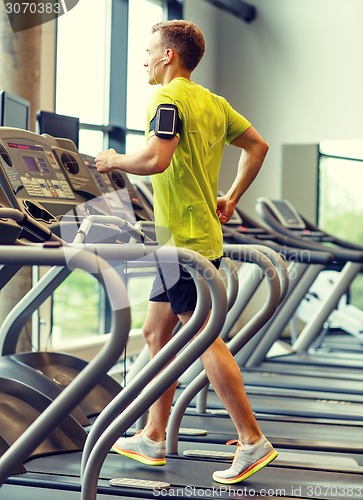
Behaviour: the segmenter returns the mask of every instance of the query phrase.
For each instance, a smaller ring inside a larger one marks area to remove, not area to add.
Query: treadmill
[[[284,374],[271,374],[266,370],[258,370],[254,369],[252,374],[244,368],[251,344],[256,346],[256,337],[235,356],[242,366],[247,391],[250,401],[255,412],[262,416],[268,411],[271,415],[286,416],[309,419],[354,419],[358,422],[362,421],[361,407],[362,402],[361,385],[360,380],[345,381],[340,379],[335,372],[335,378],[325,385],[318,377],[306,377],[302,375],[295,375],[294,379]],[[325,250],[307,252],[294,246],[292,239],[253,223],[252,219],[240,214],[236,211],[229,224],[223,226],[225,241],[237,244],[262,244],[269,245],[277,251],[283,252],[287,258],[292,257],[301,262],[296,264],[303,268],[303,273],[308,266],[317,268],[312,279],[334,258]],[[201,410],[206,411],[206,404],[211,409],[217,410],[221,407],[221,403],[212,390],[208,392],[207,401]],[[183,377],[176,394],[182,392],[185,386],[183,381],[190,381],[198,371]],[[259,338],[268,325],[267,324],[257,335]],[[244,303],[243,298],[239,297],[236,302]],[[139,189],[145,189],[142,182]],[[150,207],[153,200],[149,197]],[[303,289],[301,297],[305,293]]]
[[[303,372],[295,373],[273,370],[263,369],[257,361],[252,363],[249,359],[250,356],[255,357],[257,352],[263,349],[267,352],[284,329],[295,309],[302,299],[317,275],[333,263],[334,257],[331,253],[331,260],[323,260],[325,253],[330,247],[318,250],[307,251],[299,246],[300,242],[286,234],[280,234],[273,229],[265,227],[260,223],[241,210],[237,208],[234,220],[226,226],[225,237],[226,241],[232,243],[245,242],[247,237],[253,243],[260,241],[275,248],[280,246],[282,253],[287,248],[291,248],[296,262],[291,265],[290,273],[295,275],[298,287],[290,290],[290,295],[275,316],[273,322],[265,326],[259,334],[236,357],[243,370],[246,385],[253,385],[322,391],[346,394],[361,394],[363,374],[359,370],[349,369],[344,373],[324,367],[317,372],[311,368]],[[276,336],[271,340],[271,333]],[[306,280],[305,287],[302,280]]]
[[[216,270],[213,279],[208,280],[213,304],[217,303],[219,307],[212,307],[212,315],[207,327],[187,348],[183,349],[184,343],[194,337],[200,323],[204,321],[210,299],[208,294],[204,294],[205,298],[200,300],[199,315],[202,311],[202,317],[191,322],[188,327],[170,342],[165,350],[152,360],[145,370],[152,381],[149,390],[139,390],[147,384],[147,379],[140,373],[139,388],[130,386],[123,391],[117,399],[118,409],[124,408],[120,418],[133,419],[139,411],[137,405],[142,404],[142,412],[177,377],[187,364],[194,360],[218,334],[223,322],[227,304],[223,282]],[[51,456],[32,458],[23,465],[28,470],[12,476],[0,491],[0,499],[3,491],[7,496],[9,492],[15,499],[18,492],[29,499],[36,494],[39,499],[49,494],[49,487],[54,495],[59,489],[67,499],[68,492],[80,491],[79,473],[74,477],[75,468],[79,469],[80,453],[63,453],[57,457]],[[86,383],[88,389],[90,383],[87,377],[94,367],[95,362],[91,362],[88,366],[38,418],[28,429],[9,449],[0,460],[1,480],[5,480],[8,474],[22,463],[27,455],[67,413],[71,406],[76,403],[74,395],[80,399]],[[183,249],[178,252],[182,264],[187,262],[189,266],[197,266],[201,275],[205,269],[204,259],[198,258]],[[104,478],[100,483],[99,491],[105,498],[113,496],[125,496],[125,490],[104,484]],[[119,469],[119,455],[108,455],[109,471],[101,473],[101,477],[112,477]],[[107,350],[114,360],[120,354],[115,347],[115,341],[119,346],[120,326],[119,321],[114,327],[111,338],[113,346]],[[11,259],[21,258],[22,262],[29,263],[31,256],[34,262],[34,250],[29,248],[21,248],[22,253],[11,251]],[[135,248],[124,244],[123,248],[117,250],[117,255],[129,260],[135,259]],[[176,349],[184,351],[163,372],[159,378],[155,380],[155,375],[160,372],[160,367],[165,365],[175,354]],[[37,249],[36,253],[37,261],[49,263],[51,259]],[[199,477],[196,488],[206,488],[211,486],[210,479],[201,481]],[[97,420],[88,436],[97,434]],[[56,257],[59,266],[59,251],[52,249],[51,255]],[[93,382],[95,384],[100,371],[99,367],[97,375],[93,369]],[[171,254],[170,249],[162,249],[161,256]],[[139,249],[139,256],[147,254],[146,249]],[[2,249],[0,259],[9,259]],[[85,498],[90,499],[90,495],[85,492]],[[83,484],[87,484],[85,473]],[[179,473],[178,481],[182,480],[179,476],[185,476]],[[209,269],[213,267],[208,263]]]
[[[153,471],[135,462],[125,460],[122,456],[121,468],[119,472],[127,477],[120,477],[119,484],[126,483],[126,478],[138,478],[140,473],[147,479],[152,478],[167,481],[170,477],[172,489],[169,494],[178,495],[185,495],[188,487],[183,487],[180,478],[181,476],[187,483],[198,484],[200,477],[211,473],[217,467],[221,466],[216,457],[205,460],[200,458],[181,456],[173,450],[168,455],[167,468],[171,467],[166,474],[161,470]],[[117,411],[117,400],[101,416],[95,425],[103,431],[103,438],[97,442],[92,438],[86,445],[86,454],[89,458],[84,462],[84,489],[82,498],[93,499],[92,490],[95,486],[95,479],[102,463],[104,454],[117,436],[135,420],[134,416],[128,419],[128,410],[115,421],[110,428],[106,430],[107,424],[111,422]],[[270,467],[270,469],[261,471],[257,478],[252,477],[246,482],[247,488],[244,493],[240,490],[229,491],[229,495],[236,493],[240,496],[252,496],[266,491],[265,489],[269,483],[270,477],[279,488],[270,488],[271,496],[281,496],[283,489],[285,496],[287,491],[294,493],[290,480],[296,481],[295,474],[302,464],[287,465],[283,464]],[[325,472],[328,468],[317,471],[316,467],[304,464],[305,469],[309,469],[309,481],[314,482],[320,474]],[[353,466],[344,469],[359,474],[362,468]],[[303,488],[297,495],[303,496],[307,494],[307,490]],[[177,435],[168,427],[168,438],[170,433],[177,439]],[[202,496],[202,487],[199,491],[194,494]],[[159,387],[156,379],[154,388]],[[334,482],[334,472],[330,471]],[[247,331],[244,340],[248,339]],[[301,471],[298,475],[301,481]],[[123,422],[125,427],[120,427]],[[338,470],[343,471],[342,466]],[[211,489],[213,483],[209,483]],[[136,377],[133,381],[140,379]],[[143,406],[143,410],[148,407]],[[204,496],[208,496],[206,491]],[[194,498],[193,491],[191,497]],[[119,483],[116,479],[115,484]],[[320,480],[324,480],[321,476]]]
[[[58,397],[57,402],[60,401],[62,401],[63,395],[63,394],[67,394],[66,391],[67,389],[69,394],[69,390],[68,388]],[[45,261],[43,256],[43,258],[42,263],[46,262]],[[37,149],[37,154],[39,154],[39,149]],[[49,457],[46,460],[47,464],[48,463]],[[67,464],[69,460],[69,456],[67,459]],[[48,413],[44,412],[45,415],[48,415]],[[72,387],[70,384],[68,387]],[[59,469],[57,467],[57,473]],[[24,146],[23,142],[22,145]],[[12,132],[13,134],[15,133],[13,132]],[[59,463],[58,466],[59,468]],[[18,383],[17,385],[19,385]],[[40,425],[39,423],[38,425]],[[38,140],[39,142],[39,139]],[[73,385],[74,387],[74,384]]]
[[[316,252],[332,251],[335,261],[334,265],[345,266],[349,257],[353,258],[358,262],[348,263],[348,272],[355,274],[360,268],[361,253],[359,247],[353,245],[352,251],[348,249],[319,245],[313,247],[309,246],[310,238],[298,239],[294,237],[295,232],[285,230],[279,234],[273,227],[264,227],[239,209],[237,213],[241,214],[240,222],[227,228],[227,241],[237,242],[241,236],[243,241],[245,236],[249,237],[253,236],[264,241],[268,246],[269,240],[282,245],[288,245],[302,250],[307,256],[312,255]],[[316,271],[314,269],[302,270],[305,274],[299,277],[298,285],[285,302],[284,307],[279,310],[271,324],[266,326],[247,346],[238,358],[241,366],[255,370],[265,358],[272,346],[276,344],[285,327],[301,301],[321,270],[327,269],[328,261],[319,268],[315,263]],[[338,378],[344,380],[344,384],[340,383],[342,392],[351,392],[350,381],[361,381],[363,377],[359,363],[350,362],[349,366],[345,366],[344,358],[340,361],[334,362],[334,366],[329,366],[330,362],[317,366],[309,366],[309,370],[304,371],[304,378],[310,377],[309,387],[317,381],[319,384],[319,378]],[[285,372],[293,377],[301,375],[296,372],[292,373],[289,367],[281,365],[280,371]],[[324,316],[320,316],[314,326],[316,331],[317,327],[323,327],[324,321]],[[339,370],[339,376],[335,367],[337,363],[344,367],[344,371]],[[335,391],[334,384],[326,384],[326,389]],[[284,353],[291,351],[291,347],[285,343]],[[337,296],[339,297],[345,292],[337,290]],[[271,375],[275,374],[277,367],[276,368]],[[273,378],[270,384],[274,384]],[[360,390],[357,384],[356,389]],[[266,374],[270,373],[266,369]],[[270,382],[266,378],[266,383]],[[272,364],[268,365],[272,368]]]
[[[337,305],[341,297],[346,291],[352,281],[362,269],[362,256],[363,247],[337,238],[323,231],[306,219],[287,201],[276,201],[265,198],[259,198],[256,207],[260,215],[275,231],[292,238],[301,248],[322,250],[328,248],[340,261],[341,269],[338,279],[314,316],[304,328],[299,336],[286,354],[269,360],[271,369],[275,361],[284,364],[298,364],[311,366],[311,369],[326,369],[331,372],[338,368],[349,377],[360,379],[362,355],[349,353],[322,353],[307,352],[320,332],[322,326]],[[275,339],[271,337],[268,344],[260,345],[251,357],[248,363],[249,366],[257,365],[263,361]],[[292,225],[299,226],[292,229]]]
[[[171,461],[171,468],[167,471],[171,480],[171,491],[177,495],[179,489],[179,495],[184,496],[187,491],[189,496],[196,498],[201,496],[202,487],[208,494],[212,487],[216,488],[216,485],[211,482],[209,476],[203,481],[200,476],[203,470],[207,474],[221,465],[217,464],[201,465],[204,463],[198,460],[198,463],[194,460],[182,464],[184,468],[188,470],[188,472],[181,473],[180,462],[174,459]],[[281,469],[274,469],[274,475],[271,474],[272,471],[262,471],[259,476],[261,480],[250,483],[250,490],[247,490],[247,495],[255,498],[262,497],[255,492],[260,491],[265,497],[266,485],[266,477],[270,477],[271,484],[270,489],[274,489],[275,496],[282,496],[286,499],[286,493],[292,497],[300,497],[310,494],[306,484],[299,489],[293,486],[297,484],[298,479],[301,475],[301,469],[298,473],[295,467],[288,466]],[[54,489],[54,485],[50,482],[50,478],[54,478],[54,473],[55,469],[59,474],[59,462],[57,461],[52,465],[53,460],[49,458],[46,462],[49,466],[41,465],[41,471],[37,471],[35,460],[29,463],[29,467],[33,467],[33,477],[28,477],[29,481],[33,480],[33,483],[29,482],[29,486],[32,484],[42,485],[42,477],[44,480],[44,472],[46,468],[49,473],[48,479],[49,481],[46,485],[50,489],[45,489],[36,492],[38,498],[41,493],[49,496],[51,490],[52,497],[60,491]],[[126,496],[124,495],[150,497],[150,493],[145,488],[145,483],[139,483],[139,488],[134,489],[126,487],[121,488],[115,486],[111,495],[118,496]],[[336,474],[333,475],[330,468],[328,473],[326,469],[320,471],[318,475],[314,470],[312,482],[317,486],[329,476],[334,489],[343,479],[342,472],[340,469],[338,477],[333,478]],[[60,494],[64,496],[59,497],[63,499],[65,494],[69,495],[68,489],[73,489],[73,493],[79,491],[79,479],[76,477],[73,482],[64,473],[58,475],[58,481],[64,489]],[[107,480],[109,476],[104,472],[103,478],[100,482],[99,490],[105,499],[109,494],[107,487]],[[345,470],[344,476],[347,480],[351,480],[353,485],[356,484],[355,479],[359,474],[353,467]],[[120,470],[119,465],[120,457],[116,457],[108,455],[106,467],[115,459],[113,472],[116,471],[115,464],[116,466],[118,475]],[[11,488],[9,493],[15,498],[14,494],[17,488],[14,488],[13,478],[2,488],[6,495],[9,491],[5,488]],[[193,470],[195,481],[193,484],[197,485],[195,491],[189,495],[190,489],[189,485],[192,474],[189,469]],[[222,495],[226,498],[232,497],[237,498],[241,496],[241,489],[235,493],[228,491],[228,495],[222,491]],[[127,466],[128,478],[139,477],[139,471],[130,471]],[[69,471],[74,474],[75,470],[71,465],[69,457],[65,457]],[[148,473],[150,478],[155,478],[155,472],[149,470],[142,473],[143,479]],[[17,482],[20,494],[24,495],[24,488]],[[30,487],[26,490],[28,499],[30,494],[33,493]],[[181,481],[185,480],[188,475],[188,485],[183,484]],[[285,482],[287,475],[292,478],[291,482]],[[87,500],[91,498],[88,493],[84,493]],[[281,488],[281,484],[286,484],[285,489]],[[165,473],[161,472],[161,473],[165,480]],[[124,483],[129,484],[126,480],[119,483]],[[90,475],[94,478],[94,472]],[[262,474],[264,474],[264,479],[262,480]],[[245,498],[246,493],[242,493]],[[277,470],[282,473],[278,474]],[[155,384],[159,387],[159,383]],[[313,483],[309,483],[309,487]],[[252,492],[249,495],[248,491]]]
[[[90,215],[110,215],[110,209],[84,163],[72,141],[35,134],[31,132],[13,128],[2,127],[0,131],[0,203],[2,207],[2,225],[6,226],[7,239],[3,243],[42,245],[45,241],[49,245],[57,245],[73,241],[83,219]],[[54,290],[71,273],[70,269],[59,268],[49,271],[39,284],[39,293],[35,293],[36,287],[21,301],[25,304],[25,310],[19,309],[7,318],[0,330],[0,375],[10,376],[21,381],[28,381],[53,399],[87,364],[83,360],[63,353],[35,352],[15,353],[16,345],[26,314],[30,315]],[[78,416],[83,425],[89,425],[89,418],[98,414],[122,388],[112,377],[105,375],[96,388],[86,397]],[[90,241],[115,242],[120,235],[120,229],[110,224],[94,224],[89,235]],[[5,284],[23,266],[19,263],[11,266],[7,265],[0,275],[0,284]]]

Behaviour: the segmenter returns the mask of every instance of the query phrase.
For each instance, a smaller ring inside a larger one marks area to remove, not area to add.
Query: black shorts
[[[155,302],[169,302],[175,315],[195,310],[197,299],[197,293],[196,286],[192,277],[188,271],[181,265],[170,264],[168,265],[162,265],[162,273],[158,272],[155,278],[149,300]],[[221,262],[221,258],[210,261],[218,270]],[[167,283],[174,283],[170,286],[167,286]]]

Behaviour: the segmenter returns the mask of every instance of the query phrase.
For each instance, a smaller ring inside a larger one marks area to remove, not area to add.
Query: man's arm
[[[236,177],[232,185],[225,195],[217,199],[217,213],[222,224],[228,222],[232,215],[235,207],[243,194],[251,184],[257,175],[263,163],[265,157],[268,151],[269,146],[252,126],[243,133],[232,141],[231,144],[242,149],[241,156],[238,165],[238,169]]]
[[[169,166],[179,140],[177,137],[170,139],[163,139],[153,136],[148,141],[146,147],[132,154],[119,154],[113,148],[100,153],[95,157],[97,170],[101,173],[106,173],[118,169],[131,174],[142,175],[151,175],[163,172]]]

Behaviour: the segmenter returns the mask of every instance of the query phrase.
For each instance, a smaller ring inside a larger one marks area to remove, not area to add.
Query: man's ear
[[[174,58],[175,54],[174,50],[172,49],[166,49],[165,54],[165,62],[168,63]]]

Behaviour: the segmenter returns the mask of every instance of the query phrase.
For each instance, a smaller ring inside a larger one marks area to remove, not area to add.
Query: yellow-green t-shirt
[[[224,98],[212,93],[207,89],[187,79],[178,77],[158,89],[152,97],[148,108],[146,133],[148,138],[153,135],[150,125],[160,104],[173,104],[177,107],[181,125],[178,144],[169,167],[162,173],[151,176],[154,192],[154,212],[159,244],[169,244],[194,250],[210,260],[220,258],[223,253],[223,240],[220,222],[216,212],[219,172],[225,145],[246,131],[251,125],[243,116],[236,112]]]

